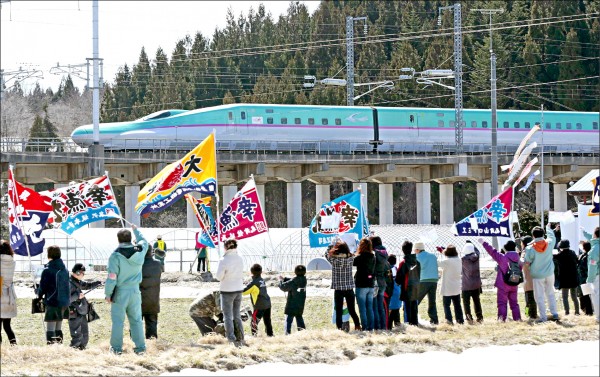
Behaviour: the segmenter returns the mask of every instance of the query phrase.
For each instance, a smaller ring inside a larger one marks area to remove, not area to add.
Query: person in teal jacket
[[[108,275],[105,287],[105,300],[111,304],[111,314],[112,326],[110,342],[111,352],[118,355],[122,353],[123,339],[123,332],[125,317],[127,315],[130,327],[130,335],[135,345],[134,352],[142,355],[146,349],[144,331],[142,321],[140,284],[142,280],[142,267],[148,248],[148,243],[136,226],[132,225],[133,232],[137,241],[137,245],[132,244],[131,231],[123,229],[116,234],[120,245],[109,257],[107,269]]]
[[[549,308],[554,320],[559,320],[554,290],[554,285],[555,279],[553,257],[552,251],[556,243],[556,236],[549,222],[546,227],[547,238],[544,238],[544,231],[541,227],[537,226],[532,229],[533,242],[527,246],[524,259],[525,263],[529,265],[531,277],[533,281],[533,287],[535,300],[538,308],[539,316],[538,322],[543,322],[547,321],[546,306],[545,298],[547,298]]]
[[[582,228],[584,236],[591,244],[591,249],[588,255],[588,275],[585,283],[591,283],[593,286],[593,292],[591,296],[592,304],[596,318],[596,323],[600,322],[600,281],[599,277],[600,249],[600,227],[596,227],[594,231],[593,235],[587,232]]]

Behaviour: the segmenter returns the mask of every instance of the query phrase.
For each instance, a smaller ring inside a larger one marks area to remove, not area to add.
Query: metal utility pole
[[[489,15],[490,49],[490,61],[491,105],[491,129],[492,133],[491,148],[491,196],[492,198],[498,195],[498,164],[497,141],[497,111],[496,64],[496,57],[493,51],[492,18],[492,14],[499,13],[503,13],[504,9],[500,8],[498,9],[475,9],[471,10],[474,11]],[[497,250],[497,238],[492,236],[493,245]]]
[[[354,21],[364,20],[364,34],[367,35],[367,28],[366,17],[356,17],[346,16],[346,33],[347,55],[347,78],[346,82],[347,92],[347,106],[354,106]]]
[[[462,45],[461,14],[461,7],[460,3],[455,3],[453,6],[439,7],[438,26],[441,26],[441,16],[442,10],[448,9],[452,9],[454,13],[454,68],[455,90],[455,139],[457,154],[461,154],[463,150],[463,104],[462,81]]]
[[[104,148],[99,141],[99,91],[100,87],[99,66],[99,43],[98,20],[98,0],[93,0],[93,70],[93,112],[92,116],[93,126],[93,145],[90,146],[88,150],[90,160],[89,161],[89,176],[98,176],[104,174]]]
[[[544,131],[544,107],[541,103],[541,123],[540,127],[541,135],[541,166],[540,177],[541,187],[540,198],[541,220],[541,225],[542,229],[545,229],[544,223],[544,208],[545,204],[544,191],[544,137],[543,139]]]

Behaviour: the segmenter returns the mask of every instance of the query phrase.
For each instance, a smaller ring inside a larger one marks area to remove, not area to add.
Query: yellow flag
[[[206,139],[181,159],[170,164],[163,169],[145,185],[138,195],[138,201],[135,208],[140,215],[144,215],[154,212],[160,212],[174,203],[187,193],[195,191],[207,195],[214,196],[217,190],[216,173],[216,154],[214,133],[211,133]]]

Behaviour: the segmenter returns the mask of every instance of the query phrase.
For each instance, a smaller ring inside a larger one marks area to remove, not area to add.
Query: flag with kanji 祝
[[[345,233],[356,233],[359,239],[369,234],[368,222],[361,204],[361,193],[357,190],[336,199],[328,203],[323,204],[320,210],[311,222],[309,229],[309,242],[311,247],[326,247],[339,235]]]
[[[13,250],[16,254],[24,256],[35,256],[42,253],[45,245],[45,240],[41,235],[52,209],[49,199],[41,195],[37,192],[23,186],[18,182],[14,180],[12,169],[9,168],[8,177],[8,218],[10,226],[10,243]]]
[[[166,166],[142,188],[138,195],[138,201],[134,209],[141,215],[146,215],[153,212],[159,212],[169,207],[187,193],[192,192],[199,192],[205,195],[214,196],[217,188],[216,177],[216,159],[215,138],[212,132],[208,137],[181,159]]]
[[[86,225],[93,222],[114,218],[121,219],[121,214],[107,174],[99,177],[79,183],[72,183],[68,186],[52,190],[45,191],[40,194],[50,197],[53,212],[48,222],[55,228],[59,228],[69,234]]]
[[[588,212],[588,216],[599,216],[600,214],[600,176],[597,177],[593,179],[592,180],[593,187],[592,202],[592,207]]]
[[[512,225],[510,220],[513,200],[513,187],[511,186],[504,191],[493,198],[484,206],[455,224],[455,236],[474,236],[513,237],[512,232]],[[441,203],[442,206],[448,203]]]
[[[211,197],[197,199],[186,193],[185,197],[187,201],[192,207],[197,218],[201,229],[196,241],[208,247],[215,248],[215,245],[218,244],[218,234],[215,221],[210,208]]]
[[[231,238],[240,239],[252,237],[268,231],[268,227],[266,221],[259,199],[255,183],[252,177],[244,186],[241,190],[239,190],[221,214],[219,221],[220,236],[222,241]]]

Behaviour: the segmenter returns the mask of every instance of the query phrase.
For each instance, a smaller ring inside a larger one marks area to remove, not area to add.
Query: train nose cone
[[[85,125],[76,128],[71,134],[71,139],[77,144],[82,147],[86,147],[92,144],[92,140],[93,136],[92,131],[92,125]]]

